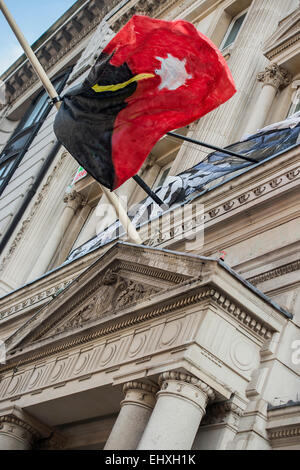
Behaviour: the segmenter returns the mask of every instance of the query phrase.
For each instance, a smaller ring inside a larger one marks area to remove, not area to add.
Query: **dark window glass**
[[[229,30],[228,35],[223,45],[222,44],[222,49],[224,49],[234,42],[247,14],[247,12],[237,18],[231,25]]]
[[[1,193],[12,174],[11,170],[19,157],[30,142],[30,139],[34,138],[34,133],[39,125],[40,125],[50,109],[48,94],[46,92],[42,92],[36,99],[25,115],[23,119],[6,145],[3,151],[0,155],[0,193]],[[57,91],[60,92],[65,82],[67,76],[66,74],[55,80],[54,80],[53,84]]]

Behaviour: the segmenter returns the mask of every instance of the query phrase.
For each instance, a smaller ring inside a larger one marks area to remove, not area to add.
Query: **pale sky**
[[[30,44],[34,42],[61,16],[77,1],[75,0],[4,0],[7,6]],[[22,54],[22,50],[14,36],[2,13],[0,11],[0,75]]]

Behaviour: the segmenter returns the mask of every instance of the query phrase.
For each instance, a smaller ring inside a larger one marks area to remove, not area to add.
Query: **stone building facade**
[[[300,258],[300,216],[298,190],[300,182],[300,153],[297,145],[212,186],[191,201],[188,219],[182,223],[182,206],[175,207],[138,230],[144,245],[135,245],[122,236],[72,259],[68,256],[116,219],[108,210],[99,186],[88,175],[74,182],[78,164],[55,140],[52,125],[56,110],[52,109],[24,55],[2,77],[8,95],[0,110],[0,250],[0,347],[2,354],[0,369],[0,449],[300,449]],[[240,141],[243,135],[284,119],[299,109],[300,65],[300,8],[298,0],[127,0],[119,1],[79,0],[32,46],[60,93],[82,81],[104,44],[136,13],[169,20],[186,19],[209,37],[221,50],[233,74],[238,91],[232,99],[202,119],[177,132],[221,147]],[[203,160],[209,150],[165,136],[154,148],[139,173],[153,189]],[[131,205],[144,199],[144,192],[131,179],[116,192]],[[190,231],[204,224],[204,236],[190,242]],[[225,262],[220,257],[220,251],[226,251]]]

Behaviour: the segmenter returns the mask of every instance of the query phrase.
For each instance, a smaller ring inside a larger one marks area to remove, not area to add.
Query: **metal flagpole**
[[[163,201],[159,198],[155,192],[151,190],[151,189],[139,175],[137,175],[133,176],[133,178],[138,185],[152,198],[155,203],[162,207],[165,205]]]
[[[17,24],[3,0],[0,0],[0,9],[5,17],[15,35],[24,51],[32,66],[57,109],[59,109],[61,105],[60,99],[55,89],[46,73]],[[118,216],[120,221],[131,240],[138,244],[142,244],[142,241],[138,233],[129,218],[117,195],[110,191],[99,183],[100,187],[107,198],[114,208]]]
[[[219,147],[199,141],[188,137],[184,136],[171,132],[167,132],[167,135],[182,140],[198,145],[206,147],[220,152],[228,155],[237,157],[253,163],[258,163],[258,161],[249,157],[233,152],[229,150],[223,149]]]

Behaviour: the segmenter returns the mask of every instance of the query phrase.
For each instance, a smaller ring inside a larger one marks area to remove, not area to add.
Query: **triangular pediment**
[[[10,337],[6,343],[7,351],[26,350],[31,347],[35,348],[52,341],[57,341],[64,337],[75,335],[109,320],[115,318],[133,307],[177,286],[198,275],[201,267],[201,260],[172,252],[118,242],[105,253],[92,265],[82,273],[50,302],[44,306],[25,324]]]
[[[300,7],[299,7],[291,13],[286,17],[279,22],[278,27],[274,33],[266,42],[263,47],[263,51],[266,56],[272,60],[276,61],[276,55],[280,53],[282,49],[288,47],[294,43],[294,42],[299,40],[300,30]]]

